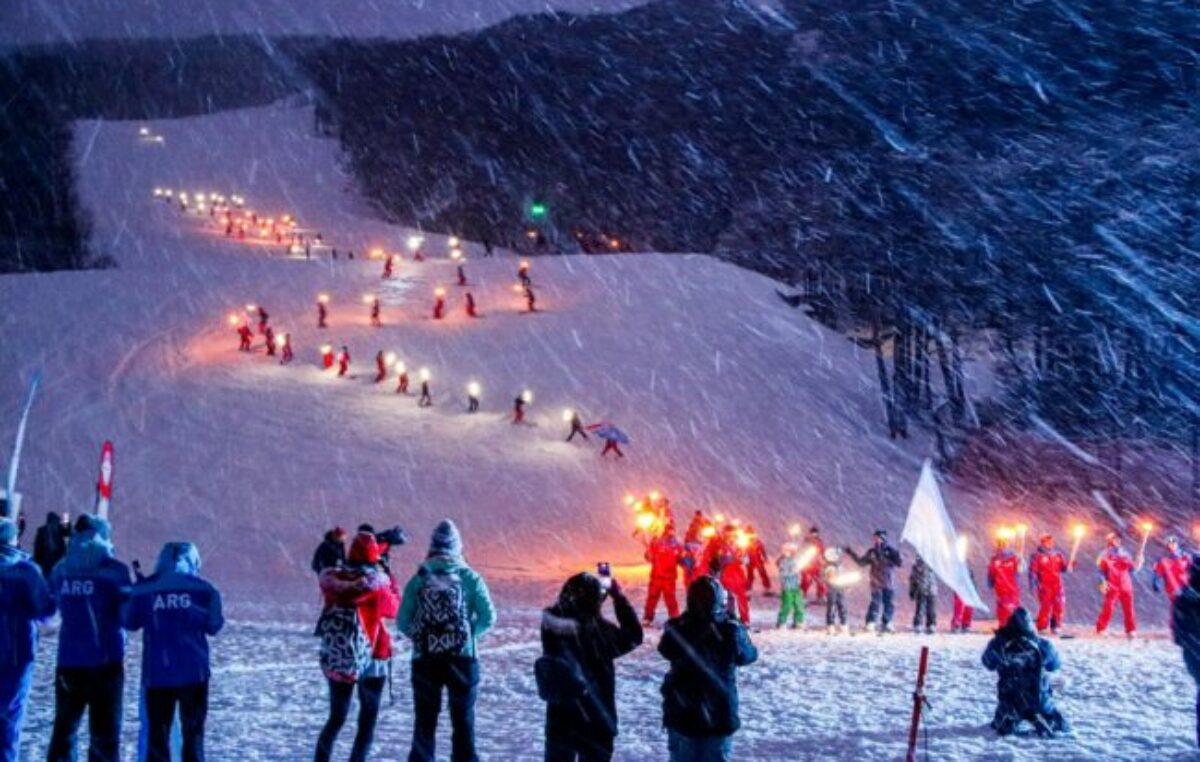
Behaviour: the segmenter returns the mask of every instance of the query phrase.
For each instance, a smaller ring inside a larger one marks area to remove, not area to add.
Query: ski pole
[[[929,657],[929,646],[922,646],[920,656],[916,688],[913,694],[913,706],[912,717],[909,732],[906,762],[916,762],[916,749],[922,709],[924,702],[924,689]]]

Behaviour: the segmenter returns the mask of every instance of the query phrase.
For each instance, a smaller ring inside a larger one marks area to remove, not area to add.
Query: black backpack
[[[1024,718],[1032,717],[1040,712],[1044,661],[1043,654],[1035,637],[1024,635],[1008,640],[1000,649],[999,688],[1001,694],[1020,714]]]
[[[461,578],[458,573],[447,571],[430,571],[422,567],[419,572],[424,582],[419,589],[415,625],[416,636],[414,640],[425,656],[458,656],[469,643],[471,636],[471,625]]]

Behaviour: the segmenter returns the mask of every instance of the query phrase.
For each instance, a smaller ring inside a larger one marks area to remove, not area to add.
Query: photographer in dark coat
[[[1186,667],[1196,683],[1200,687],[1200,554],[1192,558],[1188,584],[1181,590],[1172,607],[1172,631],[1174,640],[1181,648]],[[1197,743],[1200,747],[1200,692],[1198,692],[1196,706],[1197,728]]]
[[[311,570],[319,576],[326,568],[335,568],[343,566],[346,561],[346,552],[345,543],[346,531],[341,527],[336,527],[325,533],[322,543],[315,550],[311,564]]]
[[[742,624],[728,615],[725,589],[712,576],[702,576],[692,582],[688,590],[686,612],[667,623],[658,651],[671,665],[663,684],[663,722],[668,731],[670,760],[674,762],[705,762],[731,759],[733,734],[740,728],[739,705],[736,669],[756,661],[758,654]]]
[[[556,604],[544,611],[541,628],[543,655],[537,668],[543,698],[548,698],[545,733],[547,762],[591,762],[611,759],[618,727],[615,693],[615,660],[629,653],[643,642],[643,630],[635,611],[615,578],[606,592],[600,578],[587,572],[572,577],[564,584]],[[617,623],[608,620],[600,613],[605,597],[611,598]]]
[[[1047,674],[1060,668],[1059,655],[1051,642],[1037,635],[1028,611],[1022,607],[1016,609],[1004,626],[998,629],[982,656],[983,667],[998,673],[998,703],[991,726],[1002,736],[1013,734],[1022,721],[1030,722],[1038,735],[1051,735],[1068,730],[1067,723],[1055,706]]]

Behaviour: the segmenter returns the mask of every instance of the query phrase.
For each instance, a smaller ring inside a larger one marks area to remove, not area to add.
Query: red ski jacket
[[[997,598],[1001,600],[1016,599],[1020,597],[1019,578],[1018,580],[1020,562],[1018,556],[1010,550],[1002,550],[993,555],[989,565],[987,576],[989,587],[993,589]]]
[[[1190,556],[1185,553],[1175,553],[1166,555],[1157,562],[1154,568],[1155,576],[1155,590],[1165,587],[1165,592],[1171,600],[1175,599],[1188,583],[1190,567]]]
[[[1136,567],[1134,560],[1123,548],[1110,548],[1101,555],[1097,562],[1100,574],[1110,590],[1132,593],[1133,589],[1132,573]]]
[[[1056,548],[1045,550],[1040,548],[1031,556],[1029,573],[1031,588],[1038,589],[1047,594],[1056,594],[1062,590],[1062,574],[1068,570],[1068,560],[1064,553]]]
[[[683,551],[683,547],[675,537],[659,537],[651,542],[646,551],[645,558],[651,565],[651,580],[673,583],[677,580],[679,564]]]

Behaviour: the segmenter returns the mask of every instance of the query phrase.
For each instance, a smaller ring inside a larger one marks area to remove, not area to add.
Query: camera
[[[398,526],[397,526],[375,533],[375,538],[377,542],[386,544],[390,547],[395,547],[403,545],[407,543],[408,537],[407,533]]]

